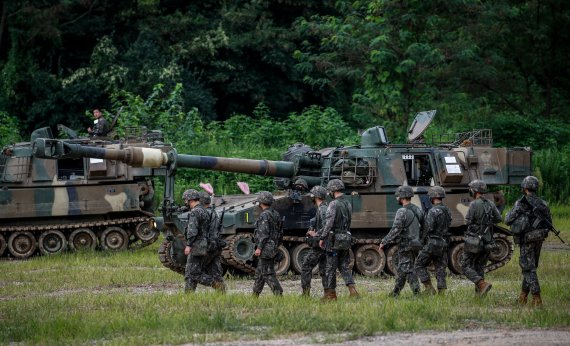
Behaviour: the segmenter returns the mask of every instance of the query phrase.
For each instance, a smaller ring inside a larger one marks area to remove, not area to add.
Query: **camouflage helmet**
[[[414,194],[412,187],[405,185],[398,187],[395,193],[396,197],[401,198],[411,198],[415,195]]]
[[[327,190],[323,187],[319,185],[317,185],[312,188],[310,192],[315,197],[323,200],[325,199],[327,194]]]
[[[428,196],[431,198],[437,198],[441,199],[445,198],[445,189],[440,186],[433,186],[428,189]]]
[[[537,178],[534,176],[528,176],[524,178],[521,184],[521,188],[524,189],[532,190],[533,191],[537,191],[539,186],[539,182]]]
[[[201,192],[200,195],[200,203],[205,204],[203,205],[210,204],[211,204],[211,196],[206,192]]]
[[[308,190],[308,185],[305,179],[299,178],[294,183],[295,186],[300,186],[306,190]]]
[[[468,186],[474,191],[480,193],[486,193],[487,191],[487,184],[483,181],[478,179],[474,179],[476,180],[471,181]]]
[[[183,199],[184,201],[195,200],[199,200],[201,196],[200,197],[200,193],[197,190],[193,189],[187,189],[183,194]]]
[[[273,204],[274,198],[272,194],[270,192],[266,191],[261,191],[258,196],[257,199],[258,202],[263,204],[271,206]]]
[[[330,192],[341,191],[345,189],[344,183],[339,179],[333,179],[329,181],[327,185],[327,190],[332,191]]]

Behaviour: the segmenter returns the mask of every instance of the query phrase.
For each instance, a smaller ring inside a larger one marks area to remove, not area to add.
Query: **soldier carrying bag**
[[[486,239],[491,230],[493,226],[491,222],[492,218],[492,207],[484,210],[484,217],[482,221],[479,225],[474,224],[470,224],[466,233],[464,243],[464,251],[468,253],[477,254],[481,252],[485,249],[486,245]]]
[[[194,242],[191,253],[194,256],[204,256],[207,254],[208,246],[208,240],[204,237],[202,237]]]
[[[278,261],[280,260],[277,255],[282,253],[278,250],[279,244],[279,240],[282,239],[282,232],[283,222],[280,220],[275,221],[275,218],[271,218],[272,228],[274,232],[272,235],[272,239],[268,240],[262,249],[260,257],[263,259],[274,259],[274,258]]]
[[[332,249],[337,250],[345,251],[350,249],[352,245],[352,236],[350,230],[350,217],[345,213],[348,211],[348,207],[345,201],[343,201],[344,208],[339,208],[342,214],[343,219],[344,223],[340,228],[335,229],[334,237],[334,241]]]
[[[417,251],[422,250],[423,246],[420,235],[421,231],[420,217],[411,209],[405,209],[413,215],[410,222],[406,227],[408,231],[408,235],[409,245],[413,251]]]

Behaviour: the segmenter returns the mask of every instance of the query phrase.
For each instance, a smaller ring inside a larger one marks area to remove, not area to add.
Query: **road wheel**
[[[69,245],[70,249],[75,251],[90,250],[95,250],[97,245],[97,240],[96,236],[90,229],[86,228],[79,228],[72,232],[69,238]]]
[[[253,242],[251,234],[240,234],[236,237],[240,237],[234,241],[234,245],[232,249],[229,249],[233,252],[233,257],[243,262],[250,261],[253,257],[255,250],[255,246]]]
[[[291,253],[291,260],[292,266],[295,271],[300,274],[302,271],[302,266],[307,255],[311,248],[307,243],[301,243],[294,247]],[[313,268],[312,273],[314,274],[318,273],[319,265],[317,265]]]
[[[136,227],[135,232],[135,236],[139,239],[144,243],[151,243],[155,241],[158,237],[159,233],[155,228],[150,227],[149,223],[147,222],[140,222]]]
[[[7,248],[7,242],[5,238],[1,233],[0,236],[0,256],[2,256]]]
[[[35,251],[37,247],[37,243],[34,235],[30,232],[15,232],[9,237],[8,244],[8,248],[11,254],[15,257],[21,259],[27,258],[32,255]]]
[[[501,234],[495,234],[495,245],[494,249],[490,252],[489,256],[489,260],[493,262],[498,262],[502,261],[507,258],[512,250],[511,244],[508,240],[505,235]]]
[[[115,226],[111,226],[104,230],[101,236],[100,241],[101,247],[105,250],[112,250],[114,251],[123,250],[127,248],[129,242],[129,238],[125,230],[119,227]]]
[[[282,260],[279,262],[275,264],[275,269],[276,275],[283,275],[287,273],[289,269],[291,262],[291,257],[288,250],[282,245],[278,246],[278,250],[282,255]]]
[[[63,233],[59,231],[55,230],[51,230],[42,233],[39,238],[38,243],[40,252],[44,255],[49,255],[59,253],[65,251],[67,247],[67,241]]]
[[[355,254],[355,263],[357,271],[364,275],[369,276],[375,276],[380,274],[384,269],[386,262],[386,257],[383,251],[379,251],[378,245],[374,244],[369,244],[358,247]]]
[[[388,274],[395,275],[397,274],[397,259],[398,261],[397,255],[398,245],[394,245],[390,247],[389,247],[387,251],[385,251],[386,259],[386,265],[385,267]]]
[[[462,242],[453,244],[452,245],[450,249],[449,252],[448,264],[451,271],[456,274],[463,274],[461,263],[461,257],[464,251],[463,252],[464,246],[464,244],[465,243]]]

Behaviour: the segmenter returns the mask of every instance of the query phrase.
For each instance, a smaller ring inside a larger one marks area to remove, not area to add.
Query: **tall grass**
[[[156,258],[156,245],[135,252],[66,254],[58,256],[33,258],[26,261],[0,261],[0,343],[49,344],[82,344],[86,343],[123,344],[176,344],[190,342],[284,338],[293,335],[310,335],[321,332],[328,341],[345,340],[378,333],[398,331],[453,330],[468,328],[567,328],[570,324],[570,251],[543,251],[539,272],[545,305],[542,310],[516,306],[515,301],[519,291],[521,278],[517,260],[512,260],[504,267],[487,275],[494,288],[485,300],[474,297],[472,284],[462,277],[450,277],[447,296],[414,297],[407,288],[399,299],[391,299],[387,295],[394,283],[393,278],[355,277],[362,296],[359,300],[348,299],[345,287],[339,287],[339,300],[334,303],[320,303],[319,280],[314,281],[315,295],[308,299],[299,297],[300,283],[289,278],[282,282],[286,292],[282,298],[274,297],[267,291],[257,300],[250,295],[252,281],[248,278],[228,278],[229,293],[222,296],[202,287],[196,294],[187,295],[182,292],[182,277],[162,267]]]

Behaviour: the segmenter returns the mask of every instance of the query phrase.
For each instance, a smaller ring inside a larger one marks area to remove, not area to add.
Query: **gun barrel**
[[[177,157],[177,167],[181,167],[230,172],[245,173],[266,176],[289,178],[295,176],[295,166],[294,162],[280,161],[258,160],[231,158],[203,156],[178,154]]]

